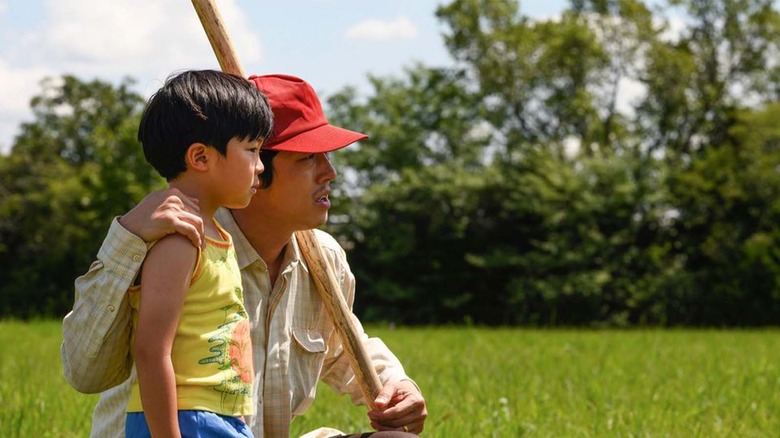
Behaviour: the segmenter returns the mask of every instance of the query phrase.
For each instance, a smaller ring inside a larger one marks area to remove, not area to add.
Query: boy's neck
[[[213,203],[199,190],[197,185],[191,183],[185,180],[178,179],[169,182],[169,187],[177,189],[186,195],[198,200],[199,213],[204,223],[205,234],[209,237],[221,239],[221,235],[215,224],[214,216],[219,205]]]

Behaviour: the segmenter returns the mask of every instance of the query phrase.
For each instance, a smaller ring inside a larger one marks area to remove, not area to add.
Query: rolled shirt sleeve
[[[135,280],[147,251],[146,242],[123,228],[115,217],[95,260],[87,272],[75,280],[75,299],[73,308],[62,321],[63,339],[61,354],[65,377],[72,387],[83,393],[95,393],[103,391],[119,384],[128,378],[133,363],[130,354],[131,315],[126,292]]]

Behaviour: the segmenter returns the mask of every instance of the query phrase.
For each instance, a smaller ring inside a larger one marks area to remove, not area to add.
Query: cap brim
[[[298,134],[290,138],[268,146],[264,145],[262,149],[302,153],[323,153],[332,151],[343,148],[351,144],[361,140],[368,139],[367,135],[342,128],[326,124],[303,133]]]

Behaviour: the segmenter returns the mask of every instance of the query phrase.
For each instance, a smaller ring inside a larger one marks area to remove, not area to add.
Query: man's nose
[[[327,154],[318,154],[317,158],[318,170],[318,182],[329,182],[335,180],[337,176],[337,173],[330,160]]]

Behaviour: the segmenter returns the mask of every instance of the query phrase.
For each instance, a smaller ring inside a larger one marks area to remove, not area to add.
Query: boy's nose
[[[259,157],[256,160],[255,169],[255,173],[259,175],[260,174],[264,171],[264,166],[262,162]]]

